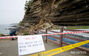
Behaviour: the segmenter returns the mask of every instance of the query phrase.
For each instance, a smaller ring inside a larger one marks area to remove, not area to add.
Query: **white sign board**
[[[18,36],[18,49],[19,55],[23,55],[30,54],[42,51],[46,50],[45,49],[42,37],[41,35],[30,35],[28,36]]]

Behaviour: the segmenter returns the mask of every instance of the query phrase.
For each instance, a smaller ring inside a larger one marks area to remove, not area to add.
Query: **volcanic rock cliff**
[[[35,29],[36,28],[37,29],[38,28],[39,29],[43,27],[44,28],[50,25],[50,27],[53,25],[63,25],[61,26],[66,25],[66,26],[69,25],[89,25],[89,0],[31,0],[33,1],[29,1],[27,6],[29,7],[26,7],[26,12],[24,18],[21,23],[21,27],[22,26],[32,29],[30,28]]]

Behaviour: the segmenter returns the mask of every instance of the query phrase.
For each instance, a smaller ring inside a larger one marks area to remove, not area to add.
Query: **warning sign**
[[[45,49],[42,37],[41,35],[30,35],[28,36],[18,36],[18,49],[19,55],[23,55],[30,54],[42,51],[46,50]]]

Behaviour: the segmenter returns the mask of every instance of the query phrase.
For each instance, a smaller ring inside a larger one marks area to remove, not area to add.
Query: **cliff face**
[[[89,0],[33,0],[31,4],[28,5],[30,5],[29,8],[27,8],[24,18],[21,25],[29,27],[34,25],[35,26],[36,24],[40,24],[38,25],[45,23],[46,22],[52,25],[52,23],[56,25],[63,25],[61,26],[66,25],[89,25]]]

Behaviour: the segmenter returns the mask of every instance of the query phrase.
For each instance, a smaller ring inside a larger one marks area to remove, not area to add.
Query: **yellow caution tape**
[[[38,56],[38,52],[37,54],[29,55],[32,56]]]
[[[89,43],[89,40],[88,40],[74,44],[69,45],[62,47],[54,49],[48,51],[42,52],[35,54],[29,56],[50,56],[55,55],[59,53],[61,53],[65,51],[71,50],[72,49],[83,45]]]

